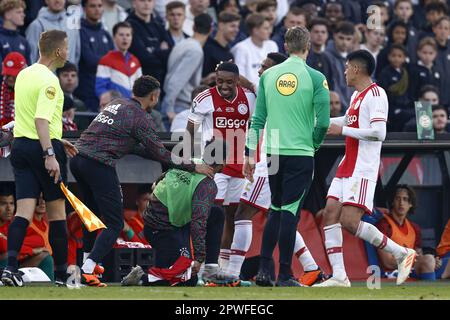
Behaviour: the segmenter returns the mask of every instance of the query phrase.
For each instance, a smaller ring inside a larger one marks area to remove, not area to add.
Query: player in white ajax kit
[[[220,265],[223,269],[227,267],[229,252],[233,236],[234,216],[245,181],[242,172],[247,123],[255,107],[256,97],[254,93],[238,85],[239,79],[239,69],[234,63],[226,62],[219,65],[216,70],[216,87],[205,90],[195,97],[191,111],[188,117],[187,130],[192,137],[201,123],[202,127],[202,146],[213,137],[223,139],[227,141],[230,153],[223,170],[214,177],[218,190],[216,198],[216,204],[224,206],[226,212],[225,225],[223,233],[220,253],[221,257]],[[215,273],[215,266],[209,263],[205,267],[205,274]],[[219,209],[214,206],[212,210]]]
[[[373,225],[362,221],[361,218],[365,212],[372,213],[373,200],[380,163],[380,155],[382,144],[386,135],[386,124],[388,113],[388,100],[385,91],[370,79],[375,66],[375,62],[371,54],[365,50],[358,50],[348,55],[345,73],[347,85],[356,89],[351,98],[351,103],[344,117],[332,118],[328,134],[346,136],[345,145],[345,155],[338,167],[336,175],[332,182],[328,192],[326,206],[324,212],[324,221],[325,247],[334,274],[330,279],[314,286],[323,287],[329,287],[334,286],[347,287],[351,286],[345,270],[342,249],[343,237],[341,228],[342,226],[354,235],[389,253],[393,254],[397,261],[399,273],[397,279],[397,285],[402,284],[408,277],[415,260],[416,254],[414,250],[400,246],[388,238]]]
[[[266,155],[264,151],[263,140],[260,146],[259,158],[256,164],[253,182],[245,179],[245,184],[240,196],[240,202],[235,215],[233,243],[232,241],[228,266],[223,271],[222,276],[224,280],[233,281],[239,279],[241,268],[252,241],[252,217],[260,211],[266,212],[269,208],[271,204],[271,193],[269,185],[267,162]],[[295,255],[299,260],[302,265],[305,272],[299,282],[305,285],[311,285],[321,278],[321,272],[314,259],[306,246],[302,237],[297,230],[294,251]],[[260,76],[267,69],[284,61],[288,58],[279,53],[270,53],[262,63],[258,72]]]

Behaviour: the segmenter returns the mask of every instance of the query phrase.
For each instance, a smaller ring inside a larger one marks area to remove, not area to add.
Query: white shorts
[[[344,205],[350,205],[364,209],[366,212],[371,213],[373,208],[373,200],[376,186],[376,182],[364,178],[356,177],[350,177],[348,178],[334,178],[328,191],[327,198],[332,198],[340,202]]]
[[[214,180],[217,186],[218,190],[216,198],[216,202],[221,202],[224,204],[222,205],[238,204],[244,186],[245,180],[244,178],[239,178],[226,175],[222,173],[218,173],[214,175]]]
[[[245,183],[240,200],[243,202],[261,210],[266,211],[268,210],[271,204],[271,193],[269,183],[269,179],[264,176],[254,176],[254,181],[253,183],[246,179],[245,178]]]

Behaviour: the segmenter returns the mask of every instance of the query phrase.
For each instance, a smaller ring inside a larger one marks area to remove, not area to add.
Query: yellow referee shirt
[[[39,140],[35,124],[35,118],[46,119],[49,123],[49,127],[50,139],[56,139],[60,140],[62,137],[62,115],[64,96],[58,80],[57,76],[53,73],[44,65],[36,63],[21,71],[18,75],[15,84],[15,115],[14,138],[24,137],[35,140]]]

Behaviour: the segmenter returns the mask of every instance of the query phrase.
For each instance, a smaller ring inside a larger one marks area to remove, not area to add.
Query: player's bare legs
[[[225,214],[225,220],[223,232],[222,237],[219,264],[222,269],[225,270],[229,267],[228,266],[230,255],[230,251],[231,245],[233,241],[234,229],[235,214],[237,210],[237,204],[231,204],[223,207]]]

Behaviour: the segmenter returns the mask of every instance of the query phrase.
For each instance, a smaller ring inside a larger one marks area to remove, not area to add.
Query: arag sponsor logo
[[[278,91],[281,95],[288,96],[292,95],[296,90],[298,86],[298,80],[297,78],[294,74],[290,73],[285,73],[278,78],[276,82],[276,87]]]

